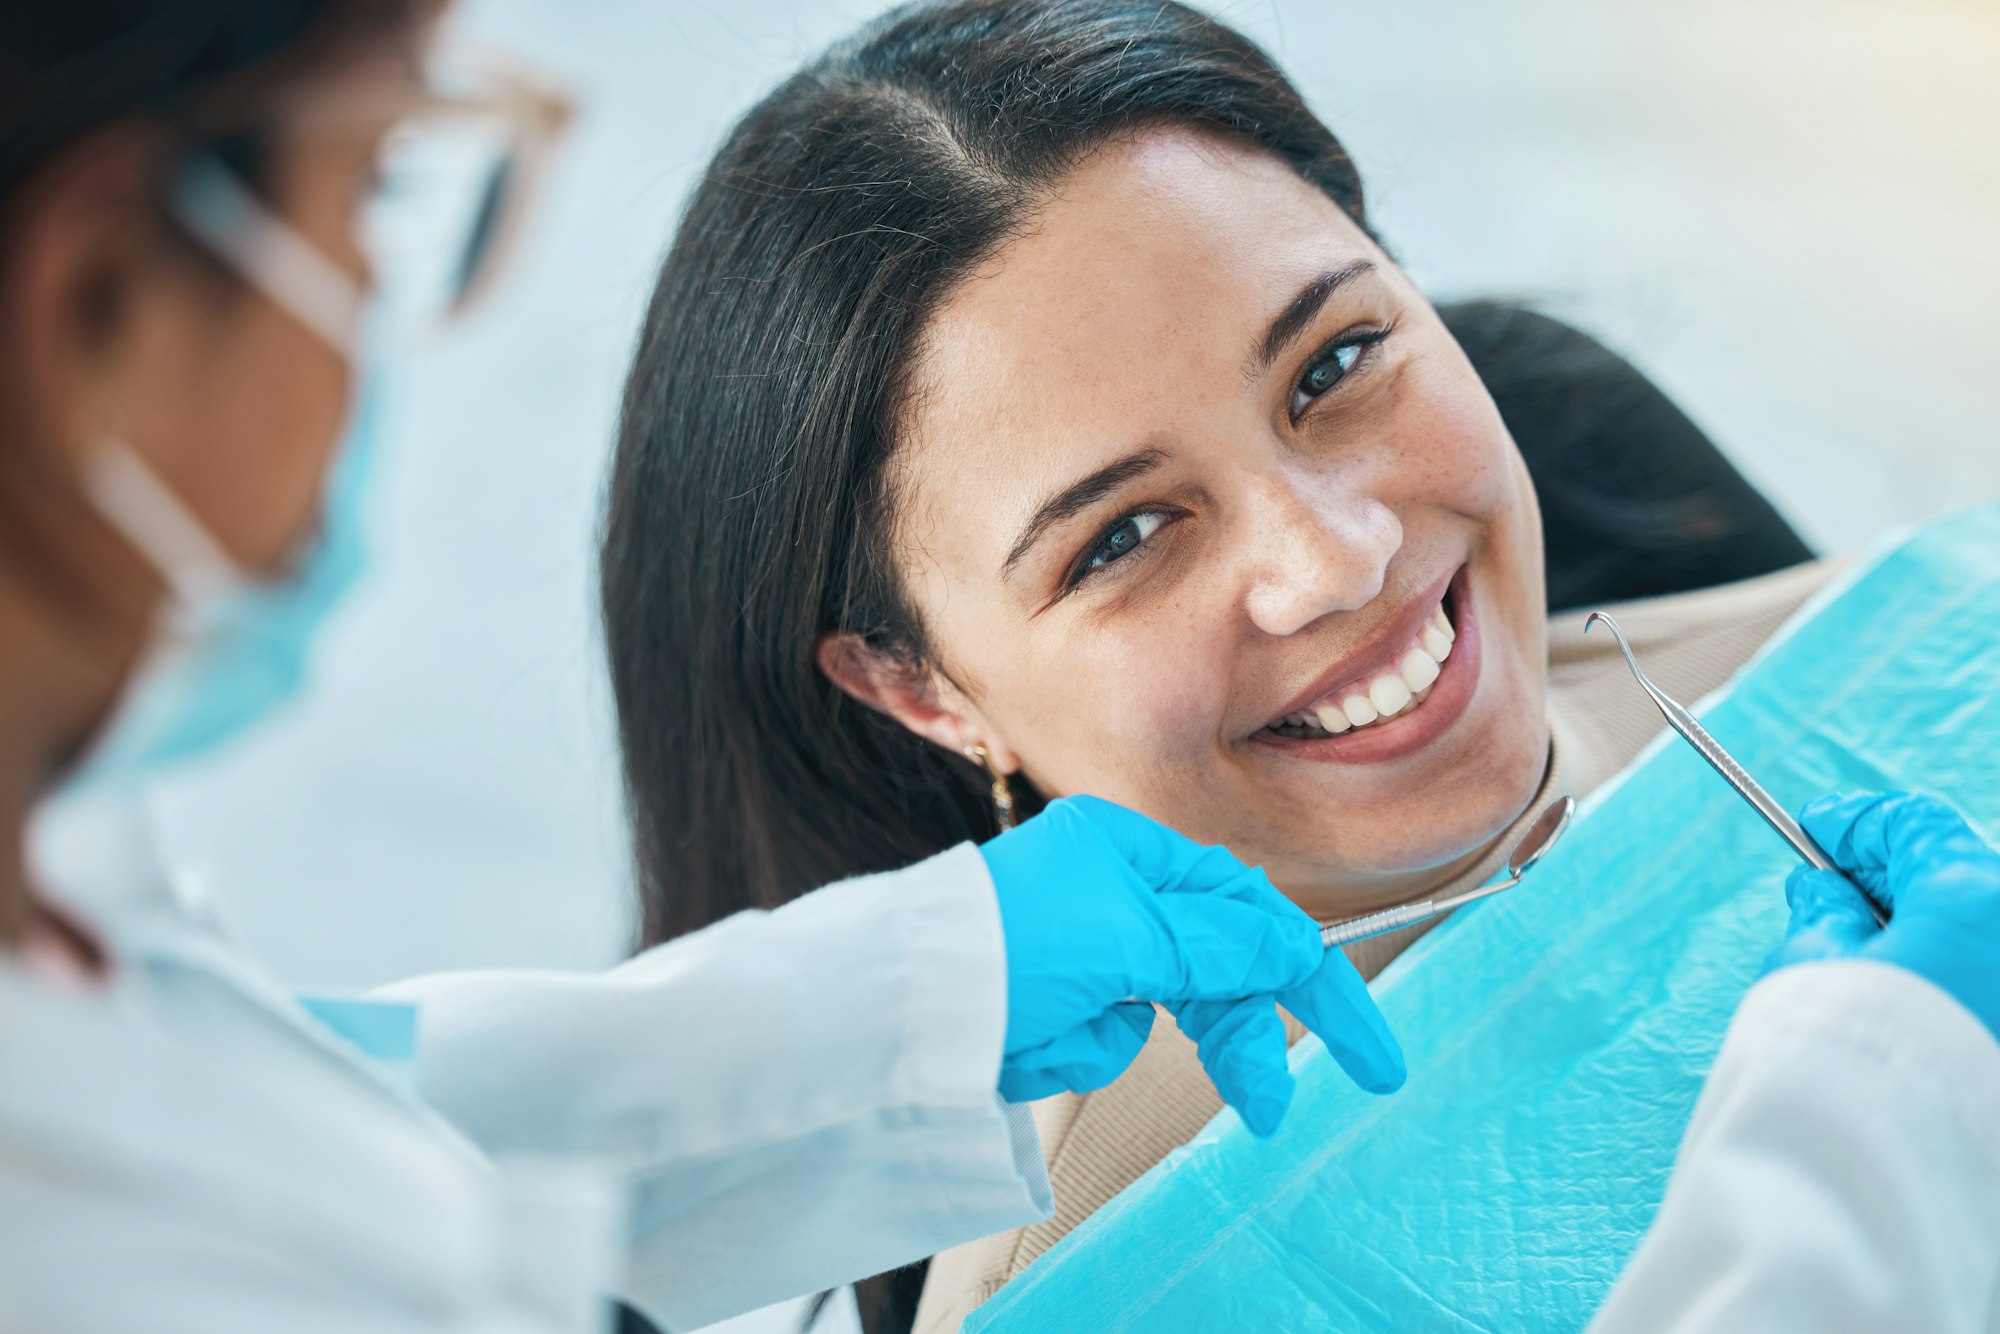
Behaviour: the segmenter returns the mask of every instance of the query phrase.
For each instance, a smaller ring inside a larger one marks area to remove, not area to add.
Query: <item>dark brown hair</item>
[[[747,906],[773,906],[840,877],[908,864],[960,841],[994,833],[986,786],[970,766],[848,698],[815,668],[814,645],[824,631],[856,631],[875,649],[917,663],[926,647],[891,560],[886,472],[913,347],[933,309],[963,276],[1030,219],[1037,204],[1086,154],[1121,132],[1160,122],[1210,128],[1269,150],[1361,221],[1362,187],[1347,154],[1268,57],[1240,34],[1190,8],[1157,0],[966,0],[898,9],[789,78],[736,126],[692,197],[656,288],[626,392],[603,548],[603,601],[649,941],[665,940]]]

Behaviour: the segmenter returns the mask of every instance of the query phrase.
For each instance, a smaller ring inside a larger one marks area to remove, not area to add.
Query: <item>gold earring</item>
[[[1002,833],[1015,827],[1014,799],[1007,776],[998,770],[984,745],[972,744],[964,748],[965,756],[984,768],[991,783],[991,797],[996,823]]]

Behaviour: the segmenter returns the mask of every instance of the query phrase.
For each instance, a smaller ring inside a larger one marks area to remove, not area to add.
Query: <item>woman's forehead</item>
[[[1240,361],[1241,350],[1312,276],[1358,258],[1379,259],[1379,252],[1336,204],[1274,156],[1226,138],[1169,128],[1117,141],[1088,158],[1036,212],[1033,223],[949,295],[928,326],[918,367],[918,410],[925,427],[944,429],[954,425],[933,415],[966,397],[1011,396],[1029,388],[1043,397],[1061,387],[1091,390],[1105,373],[1124,379],[1125,361],[1202,350]],[[984,419],[993,405],[969,401],[964,406]]]
[[[1272,320],[1313,277],[1359,259],[1388,263],[1338,205],[1272,154],[1218,135],[1170,127],[1115,140],[1081,164],[1036,212],[1032,223],[948,296],[926,330],[902,437],[906,480],[924,490],[938,468],[956,479],[993,461],[1017,475],[1070,469],[1084,453],[1125,449],[1207,397],[1244,392],[1245,367]]]

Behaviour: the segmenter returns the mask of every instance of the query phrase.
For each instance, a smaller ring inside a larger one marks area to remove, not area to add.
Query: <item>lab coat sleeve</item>
[[[1930,1334],[1989,1334],[2000,1329],[2000,1045],[1966,1009],[1913,973],[1878,963],[1842,960],[1783,967],[1753,987],[1733,1023],[1697,1108],[1655,1223],[1591,1327],[1591,1334],[1914,1331]]]
[[[1053,1197],[1027,1110],[1002,1103],[995,1092],[1006,1022],[1004,948],[995,893],[978,849],[964,844],[911,868],[829,886],[773,912],[747,912],[650,951],[604,975],[473,973],[426,978],[389,991],[420,1006],[418,1081],[424,1096],[495,1157],[584,1154],[609,1163],[633,1188],[633,1235],[626,1298],[668,1330],[684,1329],[902,1265],[963,1241],[1047,1218]]]

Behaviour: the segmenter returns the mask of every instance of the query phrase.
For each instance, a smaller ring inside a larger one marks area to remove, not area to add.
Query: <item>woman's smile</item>
[[[1465,713],[1476,690],[1480,664],[1478,624],[1471,599],[1459,593],[1467,571],[1464,566],[1410,600],[1362,644],[1336,662],[1278,717],[1251,735],[1251,743],[1276,748],[1285,759],[1342,764],[1370,764],[1413,755],[1442,737]]]

